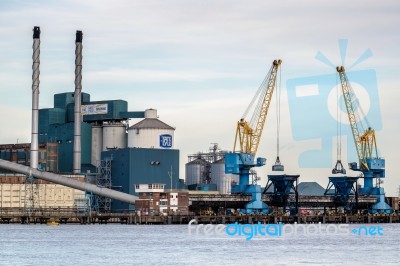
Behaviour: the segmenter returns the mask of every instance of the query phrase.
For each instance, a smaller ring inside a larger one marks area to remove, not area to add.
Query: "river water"
[[[118,224],[96,225],[69,225],[52,226],[42,225],[0,224],[0,265],[243,265],[247,266],[252,265],[400,265],[400,224],[381,224],[381,234],[377,234],[377,230],[371,231],[363,230],[360,234],[354,233],[328,234],[319,232],[305,235],[304,230],[299,231],[300,235],[269,236],[255,236],[250,240],[246,240],[245,236],[223,234],[217,234],[214,227],[210,227],[208,231],[203,231],[204,227],[192,227],[189,232],[188,225],[124,225]],[[350,230],[360,228],[361,225],[347,225]],[[377,225],[364,225],[369,228]],[[322,225],[325,230],[327,225]],[[335,233],[334,227],[331,232]]]

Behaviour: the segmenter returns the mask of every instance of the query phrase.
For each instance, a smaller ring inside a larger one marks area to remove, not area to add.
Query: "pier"
[[[21,224],[45,224],[49,221],[56,221],[62,224],[103,224],[114,223],[138,225],[149,224],[187,224],[194,219],[200,224],[230,224],[236,222],[242,224],[255,224],[259,222],[263,224],[275,224],[280,222],[286,224],[290,224],[297,223],[301,224],[316,223],[328,224],[337,223],[344,223],[348,224],[355,223],[359,224],[380,223],[400,223],[400,218],[399,214],[384,215],[356,214],[340,214],[318,215],[301,215],[289,216],[280,214],[260,215],[240,215],[236,214],[228,215],[196,215],[192,214],[182,215],[139,215],[136,213],[99,213],[93,212],[82,213],[76,210],[43,210],[31,212],[22,209],[4,210],[0,211],[0,224],[20,223]]]

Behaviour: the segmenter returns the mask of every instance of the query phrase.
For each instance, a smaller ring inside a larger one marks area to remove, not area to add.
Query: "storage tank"
[[[103,149],[103,131],[102,126],[98,125],[92,125],[92,138],[91,157],[91,163],[92,165],[97,166],[98,161],[102,160],[101,159],[101,153]]]
[[[188,185],[197,184],[201,184],[203,178],[206,174],[208,162],[203,159],[199,158],[185,164],[185,168],[186,184]]]
[[[231,188],[232,184],[237,184],[238,182],[238,175],[228,174],[225,173],[225,161],[223,157],[222,159],[218,160],[211,164],[211,182],[217,185],[217,188],[220,194],[230,194],[231,192]]]
[[[126,148],[126,128],[124,124],[122,123],[111,123],[109,124],[103,124],[103,131],[102,129],[103,135],[102,150],[104,151],[112,149],[117,149]]]
[[[128,147],[148,148],[152,148],[169,149],[174,148],[174,134],[175,128],[172,127],[161,121],[157,117],[157,110],[153,109],[146,109],[145,112],[145,119],[132,126],[128,130]]]

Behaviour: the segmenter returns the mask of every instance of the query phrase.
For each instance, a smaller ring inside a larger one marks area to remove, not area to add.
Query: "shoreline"
[[[139,216],[135,214],[123,214],[119,213],[99,214],[84,215],[80,214],[67,213],[31,213],[30,215],[25,213],[18,213],[8,214],[0,213],[0,224],[46,224],[50,221],[56,221],[61,224],[104,224],[113,223],[137,225],[150,224],[162,224],[166,225],[173,224],[187,224],[194,219],[200,224],[230,224],[236,222],[240,224],[256,224],[259,222],[262,224],[276,224],[280,222],[284,224],[292,224],[296,223],[301,224],[315,223],[330,224],[362,224],[385,223],[400,223],[400,214],[372,214],[364,215],[341,214],[319,215],[298,215],[294,216],[276,215],[206,215],[202,216],[198,215],[180,215],[158,216]]]

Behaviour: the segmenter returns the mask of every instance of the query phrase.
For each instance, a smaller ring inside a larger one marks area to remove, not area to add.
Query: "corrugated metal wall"
[[[168,189],[171,187],[171,181],[169,175],[172,165],[172,182],[174,190],[182,184],[179,181],[179,150],[173,150],[137,148],[127,148],[110,151],[102,152],[102,158],[112,157],[112,184],[115,188],[120,190],[125,193],[134,194],[134,190],[135,184],[140,184],[159,183],[166,184],[165,188]],[[119,210],[128,209],[129,205],[124,203],[113,201],[112,206],[112,210],[118,211]]]
[[[60,185],[52,184],[39,184],[39,204],[41,208],[73,208],[75,204],[75,199],[84,197],[85,192]],[[26,188],[26,184],[8,184],[0,183],[0,208],[24,208],[25,204]]]
[[[58,154],[59,161],[58,168],[61,173],[72,172],[73,156],[74,125],[74,123],[65,123],[67,124],[55,125],[49,125],[48,136],[50,137],[54,136],[59,144]],[[91,164],[91,142],[92,134],[91,125],[86,123],[81,123],[81,138],[82,164]]]

